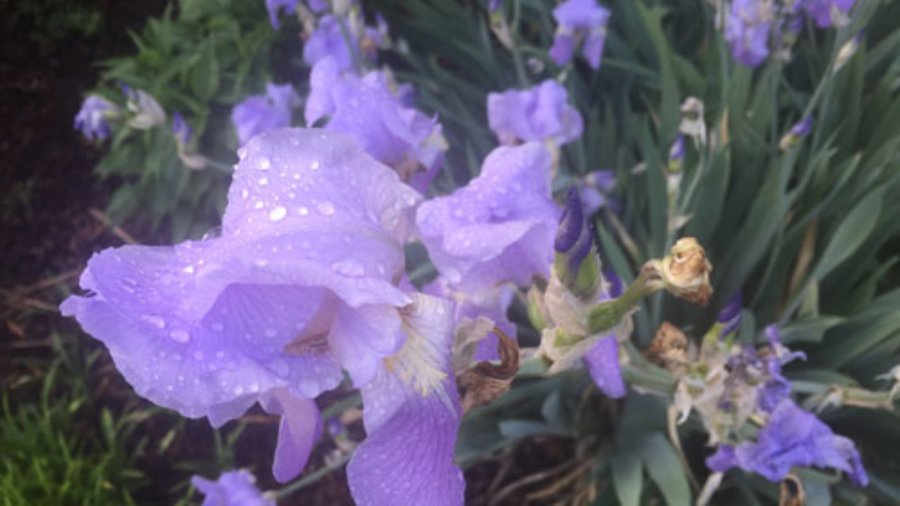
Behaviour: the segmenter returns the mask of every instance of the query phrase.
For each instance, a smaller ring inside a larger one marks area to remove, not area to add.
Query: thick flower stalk
[[[60,308],[108,347],[116,365],[138,394],[189,417],[207,417],[216,427],[240,415],[255,402],[282,418],[272,473],[282,482],[301,472],[321,426],[313,397],[342,383],[344,369],[363,392],[368,439],[361,445],[348,469],[350,486],[359,504],[435,503],[461,505],[463,484],[451,454],[460,412],[449,370],[453,305],[450,301],[404,291],[396,285],[404,269],[403,245],[408,239],[419,194],[400,182],[394,172],[361,151],[350,139],[332,132],[282,129],[256,137],[241,150],[220,237],[162,247],[130,246],[102,251],[92,258],[80,281],[87,294],[68,298]],[[434,473],[414,490],[403,488],[422,477],[422,468]],[[415,457],[420,465],[399,465]]]
[[[605,44],[607,25],[610,14],[608,10],[601,6],[594,0],[566,0],[554,9],[553,14],[558,24],[552,47],[549,51],[550,58],[559,66],[565,65],[571,61],[578,46],[581,45],[581,55],[594,70],[598,70],[601,64],[603,49]]]

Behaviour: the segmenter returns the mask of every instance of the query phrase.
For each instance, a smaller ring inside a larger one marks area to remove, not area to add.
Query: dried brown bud
[[[805,506],[806,502],[806,496],[804,488],[800,479],[795,474],[788,474],[781,483],[780,488],[779,506]]]
[[[646,357],[659,365],[666,367],[671,367],[687,362],[687,355],[688,341],[684,333],[677,327],[665,320],[660,326],[654,338],[646,352]]]
[[[708,261],[704,248],[692,237],[685,237],[678,240],[672,248],[669,255],[662,260],[662,272],[667,290],[676,296],[702,306],[706,306],[713,291],[709,279],[709,274],[712,270],[712,264]]]
[[[499,398],[509,389],[513,379],[519,368],[519,351],[518,344],[497,327],[494,327],[494,332],[498,337],[498,352],[500,356],[500,363],[496,364],[486,361],[480,362],[457,377],[457,383],[460,390],[462,407],[464,414],[476,407],[488,404]]]

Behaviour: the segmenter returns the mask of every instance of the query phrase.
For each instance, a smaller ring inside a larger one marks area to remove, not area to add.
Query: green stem
[[[282,499],[297,491],[317,482],[332,472],[342,467],[349,461],[354,452],[348,452],[339,459],[329,465],[323,467],[280,489],[276,491],[272,491],[267,494],[276,499]]]

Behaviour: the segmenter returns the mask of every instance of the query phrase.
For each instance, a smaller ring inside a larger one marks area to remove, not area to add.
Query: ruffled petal
[[[405,326],[409,334],[408,345],[398,355],[413,354],[396,358],[395,366],[382,369],[375,380],[362,388],[367,439],[360,445],[347,467],[348,481],[354,499],[358,505],[417,504],[437,506],[462,506],[465,485],[461,470],[453,462],[454,448],[461,414],[449,359],[453,324],[453,306],[447,301],[420,294],[404,315]],[[421,387],[421,378],[410,377],[406,374],[433,374],[435,364],[445,376],[425,392]],[[415,360],[402,368],[403,362]]]
[[[469,291],[487,288],[506,281],[527,285],[533,275],[548,275],[553,253],[552,245],[559,211],[549,196],[550,155],[542,145],[528,144],[523,146],[497,148],[486,158],[481,175],[451,195],[431,199],[420,206],[416,220],[420,236],[437,268],[445,278],[457,288]]]
[[[308,459],[315,442],[321,432],[322,426],[318,408],[313,400],[294,395],[286,388],[281,388],[272,391],[260,397],[260,403],[264,410],[272,414],[280,415],[281,419],[279,427],[278,440],[272,467],[274,477],[280,482],[289,481],[301,473]]]

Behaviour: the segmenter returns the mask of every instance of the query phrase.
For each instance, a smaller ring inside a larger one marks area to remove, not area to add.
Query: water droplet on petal
[[[327,216],[334,214],[335,210],[334,205],[330,202],[324,201],[317,204],[317,210],[322,214]]]
[[[309,168],[314,171],[319,169],[320,165],[320,162],[317,160],[313,160],[315,161],[312,161]]]
[[[187,274],[194,274],[195,272],[195,267],[192,265],[188,265],[183,268],[182,271],[183,272]]]
[[[351,259],[334,262],[330,267],[336,272],[344,275],[356,277],[365,275],[365,267],[358,261]]]
[[[177,329],[170,332],[169,337],[177,342],[186,343],[190,341],[191,337],[189,332],[185,330],[181,329]]]
[[[269,181],[270,180],[266,177],[261,177],[263,178],[259,178],[258,183],[261,187],[262,186],[268,185]]]
[[[163,318],[157,315],[142,315],[142,320],[160,329],[165,328],[167,322]]]
[[[255,201],[254,208],[257,209],[261,209],[264,207],[264,203],[261,201],[257,201],[256,203]]]
[[[309,210],[307,207],[303,206],[301,206],[297,210],[300,215],[305,216],[309,214]]]
[[[241,197],[246,200],[249,196],[249,190],[245,188],[241,190]]]
[[[279,221],[285,218],[287,214],[287,209],[282,206],[277,206],[272,209],[269,213],[269,219],[274,222]]]
[[[269,159],[266,157],[262,157],[259,162],[259,169],[262,170],[267,170],[271,167],[271,163]]]

